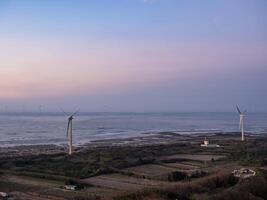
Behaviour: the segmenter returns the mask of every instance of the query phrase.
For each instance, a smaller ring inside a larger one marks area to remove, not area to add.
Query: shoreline
[[[176,144],[184,144],[188,143],[193,144],[200,144],[206,138],[212,141],[216,141],[217,142],[230,139],[235,140],[239,140],[241,135],[237,132],[219,133],[207,133],[185,134],[180,134],[172,132],[161,132],[157,133],[148,133],[143,136],[132,137],[128,138],[108,139],[96,140],[77,145],[74,144],[75,152],[77,153],[83,151],[104,147],[133,147],[152,146]],[[43,155],[50,155],[65,154],[68,148],[67,144],[34,144],[30,145],[22,145],[2,147],[0,145],[0,159],[14,157],[34,156]],[[267,137],[267,134],[262,134],[246,133],[246,138],[252,139],[259,138],[263,138]]]

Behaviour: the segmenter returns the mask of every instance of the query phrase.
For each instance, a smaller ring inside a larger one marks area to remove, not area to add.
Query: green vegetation
[[[267,176],[259,176],[253,177],[239,181],[234,177],[230,174],[221,174],[204,179],[200,181],[192,182],[182,185],[178,185],[175,187],[150,190],[145,190],[141,192],[137,193],[133,193],[115,198],[115,200],[147,200],[158,199],[171,200],[175,199],[184,200],[189,200],[198,199],[198,194],[210,194],[204,199],[211,200],[240,200],[238,199],[247,200],[252,200],[267,199]]]
[[[102,199],[104,195],[109,194],[109,199],[120,200],[171,200],[175,199],[184,200],[197,200],[201,199],[210,200],[235,200],[240,199],[247,200],[251,199],[254,200],[266,199],[267,187],[267,172],[263,170],[267,164],[267,138],[260,139],[254,138],[244,141],[228,139],[221,140],[216,136],[218,140],[212,140],[216,143],[220,144],[223,148],[201,148],[197,142],[184,142],[160,145],[134,146],[100,147],[83,149],[71,156],[62,153],[58,153],[50,155],[2,157],[0,160],[0,188],[7,192],[16,190],[29,194],[36,192],[39,195],[46,195],[47,188],[49,188],[49,195],[66,199],[87,200],[91,200]],[[256,176],[244,180],[235,178],[231,173],[233,169],[240,168],[240,165],[244,166],[249,166],[258,173]],[[65,184],[78,186],[79,191],[70,191],[62,190]],[[114,198],[113,193],[118,195],[118,191],[128,192],[115,197]],[[98,177],[82,180],[79,179],[91,177],[98,175],[103,175]],[[149,176],[146,176],[146,171],[150,169]],[[10,178],[10,180],[3,178],[4,176]],[[195,141],[201,141],[197,137]],[[88,182],[95,185],[86,184]],[[110,175],[103,174],[115,173]],[[196,156],[191,154],[200,154]]]
[[[267,178],[263,176],[258,176],[254,177],[250,177],[252,178],[242,180],[239,184],[229,190],[226,190],[220,193],[214,195],[209,198],[209,200],[235,200],[239,199],[246,200],[252,200],[267,199]]]
[[[205,193],[209,193],[217,189],[222,188],[226,188],[231,187],[237,184],[238,183],[238,179],[232,176],[232,174],[225,173],[221,173],[219,174],[204,178],[201,180],[197,180],[193,182],[190,182],[172,187],[165,187],[165,188],[145,190],[141,192],[133,193],[115,198],[115,200],[131,200],[160,199],[171,200],[175,199],[184,200],[191,200],[194,194]]]
[[[258,139],[249,142],[241,143],[239,144],[239,148],[238,148],[227,157],[230,159],[228,160],[240,162],[238,163],[242,165],[253,166],[263,166],[267,164],[266,155],[267,157],[267,143],[266,141],[262,141]]]
[[[187,173],[178,171],[173,171],[175,172],[171,172],[168,176],[168,180],[172,182],[177,181],[186,180],[184,179],[188,178]]]
[[[43,173],[32,172],[26,171],[9,171],[10,174],[12,174],[20,176],[26,176],[35,178],[51,180],[63,182],[69,179],[68,178],[68,177],[56,175],[51,175]]]
[[[168,174],[168,181],[173,182],[181,181],[185,180],[189,180],[188,181],[192,179],[204,177],[204,176],[208,175],[208,173],[204,171],[200,170],[198,170],[194,171],[191,175],[189,175],[187,173],[179,171],[175,171]]]
[[[191,147],[189,145],[181,144],[170,145],[145,146],[141,147],[101,147],[76,154],[70,157],[66,155],[61,155],[43,156],[31,158],[15,159],[14,160],[10,159],[0,163],[0,169],[11,170],[22,173],[31,172],[34,177],[36,173],[42,176],[41,174],[45,174],[43,178],[51,175],[72,177],[81,178],[91,177],[96,175],[112,173],[118,169],[152,163],[156,162],[156,157],[167,155],[171,155],[179,152],[183,153]]]
[[[204,171],[200,170],[196,170],[198,171],[193,172],[190,177],[190,178],[194,179],[195,178],[200,178],[205,176],[209,174],[208,173]]]
[[[70,179],[69,179],[65,181],[65,185],[75,185],[78,190],[83,189],[90,187],[92,187],[92,185],[87,183],[84,183],[78,180]]]

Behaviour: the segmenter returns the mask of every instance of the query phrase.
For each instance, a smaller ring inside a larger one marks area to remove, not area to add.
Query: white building
[[[65,185],[65,189],[68,190],[74,190],[72,191],[77,190],[77,186],[75,185]]]
[[[4,192],[0,192],[0,197],[6,198],[10,196],[8,194]]]
[[[207,141],[206,137],[204,141],[203,144],[199,145],[202,147],[212,147],[213,148],[220,147],[220,145],[216,144],[210,144],[208,140]]]

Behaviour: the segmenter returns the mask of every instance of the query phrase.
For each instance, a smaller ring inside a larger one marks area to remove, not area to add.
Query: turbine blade
[[[78,109],[77,111],[76,111],[71,115],[72,117],[76,115],[79,111]]]
[[[236,107],[239,114],[243,114],[242,113],[237,105]]]
[[[63,114],[67,117],[68,115],[60,106],[59,108]]]

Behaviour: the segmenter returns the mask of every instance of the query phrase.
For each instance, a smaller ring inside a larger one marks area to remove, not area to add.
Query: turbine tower
[[[73,151],[72,136],[72,131],[73,129],[72,122],[74,118],[74,116],[79,112],[77,111],[73,113],[74,114],[69,115],[61,109],[62,111],[68,119],[67,132],[68,143],[69,149],[69,153],[67,154],[72,155]]]
[[[238,106],[236,106],[238,112],[240,116],[239,128],[241,131],[242,137],[241,135],[241,140],[244,141],[244,120],[245,112],[247,111],[241,112]]]

